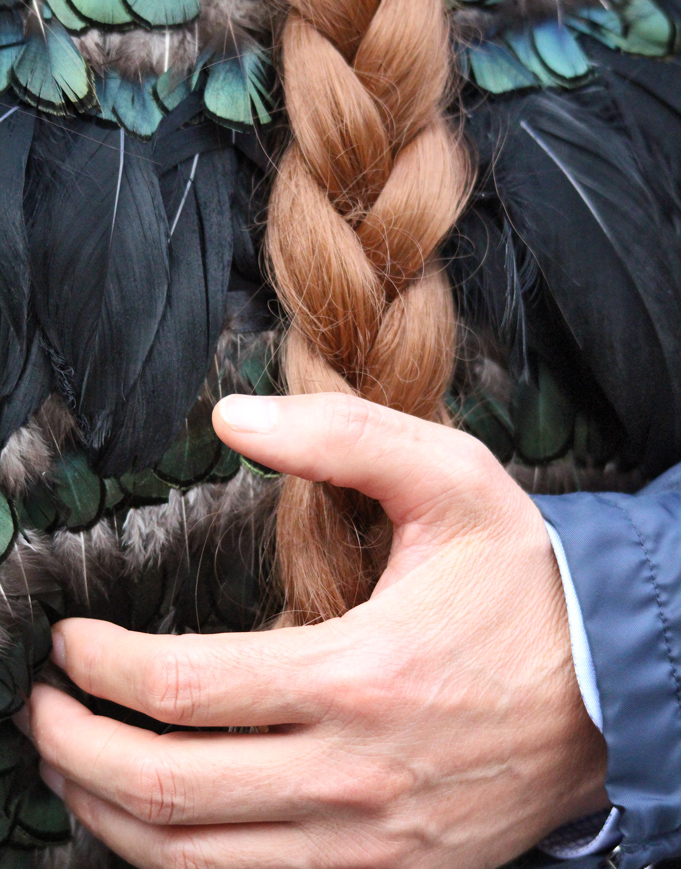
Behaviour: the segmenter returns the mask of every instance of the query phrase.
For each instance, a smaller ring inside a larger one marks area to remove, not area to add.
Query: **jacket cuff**
[[[675,493],[637,496],[579,493],[565,496],[536,496],[535,503],[560,536],[576,591],[592,655],[603,716],[603,730],[608,749],[608,770],[606,786],[611,802],[620,809],[621,869],[635,869],[681,851],[681,498]]]

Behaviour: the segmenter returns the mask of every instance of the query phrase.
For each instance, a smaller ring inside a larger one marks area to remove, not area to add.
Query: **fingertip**
[[[246,434],[271,434],[277,430],[279,422],[279,408],[276,401],[270,397],[238,394],[233,394],[224,398],[216,405],[213,415],[213,422],[217,432],[227,434],[231,432]]]

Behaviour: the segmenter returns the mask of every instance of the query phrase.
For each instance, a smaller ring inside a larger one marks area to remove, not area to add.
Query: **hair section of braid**
[[[442,0],[293,0],[280,37],[284,89],[293,138],[279,165],[268,216],[267,246],[274,282],[291,324],[284,347],[284,373],[290,393],[342,392],[433,421],[447,421],[442,398],[453,369],[455,324],[452,296],[443,273],[434,260],[437,247],[464,207],[470,182],[469,157],[463,141],[449,130],[442,110],[451,85],[447,23]],[[286,603],[280,624],[308,623],[334,617],[368,598],[387,561],[391,540],[391,526],[378,504],[354,491],[290,477],[284,483],[277,516],[277,565]]]

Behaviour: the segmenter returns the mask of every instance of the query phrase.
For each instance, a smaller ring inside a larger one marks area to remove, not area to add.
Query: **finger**
[[[303,724],[317,721],[326,713],[332,700],[331,676],[334,668],[328,662],[338,660],[348,642],[347,633],[336,632],[327,624],[265,632],[200,635],[151,635],[129,631],[104,621],[81,619],[69,619],[58,623],[53,632],[54,659],[83,690],[168,723],[190,726],[255,726],[279,724]]]
[[[426,518],[449,503],[474,470],[477,474],[481,464],[492,463],[491,456],[476,439],[441,425],[424,421],[355,397],[339,394],[316,394],[283,397],[229,396],[217,404],[213,416],[213,423],[219,437],[236,450],[280,471],[316,481],[328,481],[337,486],[354,488],[381,502],[391,520],[397,525]]]
[[[236,826],[184,827],[156,827],[140,821],[119,808],[109,804],[70,782],[64,784],[64,798],[71,811],[96,837],[129,863],[141,869],[170,869],[190,866],[195,869],[283,869],[289,867],[333,865],[313,861],[311,843],[296,827],[283,824],[271,824]]]
[[[352,805],[371,796],[362,796],[361,768],[355,768],[356,787],[348,787],[343,765],[348,759],[343,752],[335,762],[327,762],[328,749],[306,733],[271,734],[173,733],[160,736],[90,712],[73,698],[48,686],[37,686],[31,701],[31,734],[43,759],[60,775],[145,822],[160,825],[183,825],[300,820],[313,815],[337,812],[341,804]]]

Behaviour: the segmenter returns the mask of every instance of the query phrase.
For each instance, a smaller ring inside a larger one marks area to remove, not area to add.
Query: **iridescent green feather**
[[[59,512],[64,525],[71,531],[89,528],[99,520],[105,507],[106,490],[103,481],[90,469],[86,456],[82,453],[74,452],[65,454],[59,458],[52,474],[52,484]]]
[[[631,0],[623,6],[621,13],[625,26],[625,40],[621,46],[622,50],[630,53],[651,56],[665,56],[677,49],[678,25],[671,21],[667,15],[650,0]]]
[[[17,522],[14,509],[5,495],[0,492],[0,563],[4,560],[11,549],[13,543],[17,532]]]
[[[119,124],[130,134],[144,141],[149,140],[156,131],[164,115],[154,98],[153,91],[156,82],[155,78],[151,77],[142,82],[122,80],[113,104],[113,114]]]
[[[164,111],[169,112],[176,108],[182,101],[190,95],[191,91],[191,87],[190,80],[184,76],[180,77],[174,69],[171,68],[158,78],[153,90],[153,95],[159,105]]]
[[[167,501],[172,487],[158,478],[150,469],[139,472],[126,474],[118,481],[125,495],[132,499],[134,503],[162,503]]]
[[[66,115],[71,109],[82,110],[93,108],[97,105],[93,76],[62,24],[53,17],[41,21],[41,29],[27,37],[26,43],[14,63],[11,75],[12,86],[20,98],[31,105],[53,114]]]
[[[13,64],[24,46],[23,27],[21,19],[18,12],[13,10],[1,10],[0,15],[0,93],[9,87]],[[0,111],[0,115],[5,112]]]
[[[123,0],[133,18],[146,25],[153,27],[163,27],[179,25],[190,22],[200,14],[201,6],[200,0]]]
[[[150,77],[143,82],[125,80],[113,71],[108,71],[106,78],[96,77],[96,88],[100,107],[99,116],[120,126],[129,134],[143,141],[149,140],[156,131],[164,115],[155,94],[156,78]]]
[[[469,49],[468,56],[471,71],[476,82],[482,89],[497,94],[520,89],[538,86],[540,82],[532,72],[522,65],[515,55],[505,46],[489,42]]]
[[[522,458],[530,464],[544,463],[563,455],[571,445],[574,430],[575,412],[574,404],[547,366],[540,364],[536,383],[531,381],[521,382],[517,387],[512,407],[512,416],[515,432],[516,446]]]
[[[215,434],[211,424],[211,406],[205,402],[197,402],[190,412],[181,432],[154,471],[161,481],[172,487],[186,490],[207,478],[216,466],[221,454],[221,443]]]
[[[579,34],[585,34],[601,42],[609,48],[633,54],[658,57],[668,56],[679,49],[679,22],[675,21],[651,0],[625,0],[605,8],[587,7],[572,13],[561,22],[545,21],[538,24],[508,29],[464,50],[464,64],[479,87],[492,93],[499,94],[530,87],[578,87],[587,79],[591,71],[591,63],[579,44]],[[496,0],[467,0],[466,6],[493,7]]]
[[[90,26],[87,21],[75,12],[72,7],[68,5],[67,0],[50,0],[49,7],[54,15],[64,26],[68,30],[73,33],[79,33],[86,29]]]
[[[66,0],[67,4],[82,18],[91,24],[112,28],[118,28],[133,25],[133,18],[129,10],[121,0]]]
[[[204,93],[204,102],[206,114],[217,122],[229,126],[231,122],[240,125],[252,125],[254,114],[262,125],[272,120],[266,105],[269,100],[265,71],[266,67],[266,56],[263,50],[257,47],[246,49],[238,56],[215,58],[205,65],[208,75]]]
[[[532,29],[532,41],[537,57],[554,81],[559,84],[574,86],[582,82],[589,73],[591,68],[589,61],[577,42],[574,36],[567,27],[553,21],[547,21]]]
[[[27,848],[43,847],[67,841],[71,835],[71,828],[69,815],[63,803],[42,781],[39,777],[34,776],[30,786],[26,789],[18,803],[15,813],[15,825],[11,840],[14,844]]]

